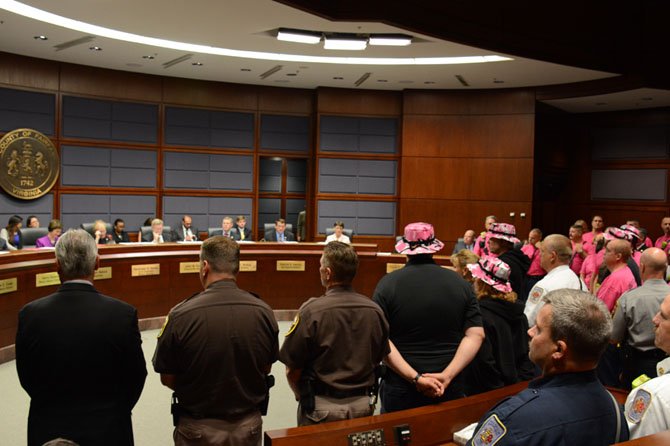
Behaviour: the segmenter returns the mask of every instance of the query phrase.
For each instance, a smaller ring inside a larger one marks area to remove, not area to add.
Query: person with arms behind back
[[[16,343],[16,367],[21,384],[31,398],[28,426],[28,446],[38,446],[57,437],[67,438],[83,445],[124,446],[134,445],[131,417],[131,411],[139,398],[146,378],[146,366],[142,350],[136,309],[127,303],[98,293],[92,284],[95,269],[99,266],[96,243],[85,230],[71,229],[62,235],[55,246],[56,266],[62,284],[56,293],[29,303],[20,310]]]

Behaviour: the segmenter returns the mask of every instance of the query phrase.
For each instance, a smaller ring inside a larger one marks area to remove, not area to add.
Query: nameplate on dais
[[[406,265],[399,263],[387,263],[386,266],[386,273],[390,273],[397,270],[401,269]]]
[[[112,268],[113,267],[110,266],[106,267],[101,267],[96,270],[94,276],[94,280],[104,280],[111,279],[112,277]]]
[[[15,276],[14,278],[4,279],[5,280],[0,280],[0,294],[3,294],[13,292],[17,290],[17,279]]]
[[[277,271],[299,271],[297,272],[305,271],[305,261],[289,260],[277,260]]]
[[[239,267],[239,271],[242,272],[256,272],[257,270],[257,261],[255,260],[249,260],[247,261],[240,261]]]
[[[42,273],[36,274],[35,279],[36,280],[35,285],[37,287],[41,287],[59,285],[61,283],[57,272],[50,272],[48,273]]]
[[[200,262],[180,262],[179,266],[179,270],[180,274],[197,273],[199,273],[200,269]]]
[[[156,275],[160,275],[160,264],[156,263],[157,264],[150,264],[132,265],[131,274],[132,277],[147,276]]]

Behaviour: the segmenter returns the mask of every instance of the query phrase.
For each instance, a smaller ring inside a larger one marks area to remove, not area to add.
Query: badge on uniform
[[[298,325],[300,321],[300,317],[299,314],[297,314],[294,319],[292,324],[285,336],[286,337],[287,337],[295,330]]]
[[[544,293],[544,289],[536,286],[531,290],[529,298],[531,302],[531,303],[536,304],[542,296]]]
[[[472,446],[493,446],[506,434],[507,430],[503,423],[499,419],[497,415],[493,414],[485,420],[481,427],[475,434],[472,439]]]
[[[633,397],[631,405],[628,410],[625,411],[627,419],[632,423],[637,424],[640,422],[651,403],[652,396],[649,392],[643,389],[638,389]]]

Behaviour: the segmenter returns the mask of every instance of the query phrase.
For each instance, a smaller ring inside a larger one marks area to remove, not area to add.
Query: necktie
[[[282,242],[284,241],[284,234],[282,234],[284,233],[280,234],[279,241]]]
[[[242,240],[246,239],[245,238],[244,230],[242,229],[239,230],[240,235],[240,239]]]

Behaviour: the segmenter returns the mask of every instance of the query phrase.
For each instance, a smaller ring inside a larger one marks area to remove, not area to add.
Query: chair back
[[[221,227],[212,227],[208,228],[208,237],[206,238],[210,238],[214,236],[221,235],[222,235],[223,231]]]
[[[34,247],[37,239],[47,235],[48,231],[48,227],[41,227],[37,228],[25,228],[21,229],[22,238],[23,246],[24,248],[29,247]]]
[[[267,233],[275,230],[275,223],[265,223],[264,226],[264,233]],[[293,233],[293,227],[291,223],[286,223],[285,227],[285,231],[287,231]]]
[[[85,223],[81,223],[80,228],[83,229],[88,232],[91,236],[95,237],[94,224],[96,223],[92,222],[89,222]],[[110,223],[105,222],[106,232],[108,234],[112,234],[112,224]]]

